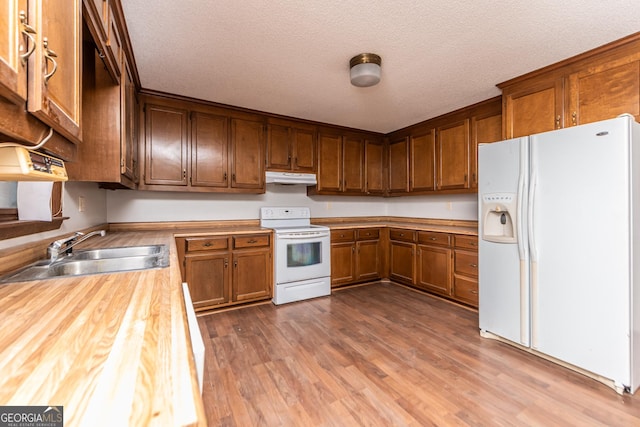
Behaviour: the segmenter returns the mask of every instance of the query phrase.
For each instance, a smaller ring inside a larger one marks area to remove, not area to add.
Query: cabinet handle
[[[352,252],[356,253],[355,252],[355,246],[352,246]]]
[[[430,240],[435,241],[438,239],[434,237],[431,237]]]
[[[234,182],[236,182],[236,176],[234,172],[232,175],[232,182],[236,183]]]
[[[474,290],[472,290],[469,292],[475,295],[479,294],[478,293],[478,291]]]
[[[202,246],[207,247],[208,247],[212,246],[211,242],[207,242]]]
[[[572,114],[572,123],[573,125],[577,125],[577,112],[574,111]]]
[[[477,246],[477,242],[470,242],[470,244],[469,242],[470,246]]]
[[[224,261],[224,267],[227,268],[228,266],[228,259],[225,258]]]
[[[183,180],[186,179],[186,169],[183,169],[182,178]]]
[[[472,264],[474,263],[468,265],[472,266],[470,267],[477,268],[477,264]]]
[[[556,129],[560,129],[560,124],[561,116],[559,115],[557,115],[555,121]]]
[[[23,36],[27,36],[27,51],[23,54],[19,55],[23,63],[24,64],[35,49],[35,38],[34,36],[36,33],[35,29],[29,25],[28,25],[25,11],[20,11],[19,16],[20,22],[22,27],[21,31]]]
[[[55,59],[57,55],[54,51],[48,48],[48,39],[45,37],[43,41],[45,64],[47,60],[51,61],[53,65],[53,69],[49,73],[45,73],[44,78],[44,84],[47,85],[50,78],[56,73],[58,65]],[[45,70],[49,69],[45,65]]]
[[[238,262],[236,261],[234,261],[234,267],[237,268],[238,266]]]
[[[248,243],[253,244],[253,243],[257,243],[257,240],[253,239],[252,239],[248,241]]]

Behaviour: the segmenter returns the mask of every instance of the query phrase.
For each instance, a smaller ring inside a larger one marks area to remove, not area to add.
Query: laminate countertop
[[[0,284],[0,324],[2,328],[0,345],[0,405],[64,405],[64,426],[173,426],[206,425],[189,338],[179,267],[173,231],[110,232],[104,237],[92,237],[77,248],[90,248],[158,244],[167,244],[170,249],[170,266],[166,268],[129,272],[60,278],[18,283]]]

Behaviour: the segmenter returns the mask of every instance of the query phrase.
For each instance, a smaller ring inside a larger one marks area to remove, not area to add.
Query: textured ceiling
[[[500,94],[495,84],[623,37],[640,30],[640,2],[636,0],[611,1],[593,0],[487,0],[396,0],[392,1],[288,0],[122,0],[123,7],[142,84],[146,88],[268,112],[385,133]],[[355,88],[349,81],[349,58],[363,52],[378,53],[382,58],[382,80],[376,87]]]

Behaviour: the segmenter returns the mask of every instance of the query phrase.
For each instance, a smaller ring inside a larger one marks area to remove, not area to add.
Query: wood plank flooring
[[[620,396],[611,389],[589,378],[505,344],[479,336],[477,312],[394,284],[377,283],[334,292],[332,296],[279,306],[266,304],[199,317],[206,347],[205,380],[203,397],[209,426],[432,426],[514,426],[640,426],[640,394]]]

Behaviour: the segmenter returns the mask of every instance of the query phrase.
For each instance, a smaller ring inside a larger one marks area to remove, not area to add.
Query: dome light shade
[[[350,76],[351,82],[354,86],[363,87],[367,87],[375,85],[380,81],[381,71],[381,57],[375,54],[369,53],[365,53],[353,57],[350,61]]]

